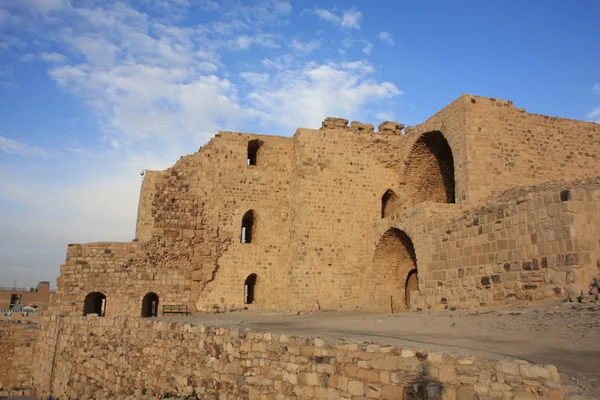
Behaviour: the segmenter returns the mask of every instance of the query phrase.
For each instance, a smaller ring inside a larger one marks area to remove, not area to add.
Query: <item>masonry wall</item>
[[[488,305],[499,302],[550,297],[564,297],[566,287],[572,283],[587,285],[598,272],[598,233],[597,229],[599,192],[597,183],[573,183],[569,184],[559,183],[528,188],[522,191],[529,193],[508,202],[492,202],[454,218],[443,224],[430,221],[424,227],[431,242],[426,240],[420,255],[426,254],[428,248],[430,256],[422,256],[419,262],[419,276],[421,280],[419,300],[414,302],[413,308],[429,309],[434,308],[467,308]],[[553,186],[572,188],[555,190]]]
[[[489,398],[521,397],[534,399],[561,399],[560,378],[555,367],[532,365],[525,362],[504,360],[495,361],[467,356],[420,352],[413,349],[388,346],[330,342],[319,338],[302,338],[279,334],[263,333],[126,318],[74,318],[46,317],[37,346],[33,384],[38,395],[75,399],[104,398],[130,394],[163,396],[196,394],[200,398],[236,399],[241,398],[256,399],[263,398],[292,399],[369,398],[392,399],[404,398],[455,399],[475,398],[479,395]]]
[[[24,324],[17,320],[9,322],[0,322],[0,396],[5,395],[30,388],[30,383],[32,371],[33,353],[35,341],[38,333],[38,326],[35,324]]]
[[[107,296],[107,315],[139,316],[143,297],[150,292],[157,293],[160,305],[186,305],[190,311],[221,311],[244,308],[308,310],[344,308],[395,311],[410,308],[408,287],[419,289],[419,307],[474,306],[514,298],[535,298],[550,295],[558,278],[549,271],[562,262],[565,267],[584,266],[593,263],[598,232],[582,223],[583,214],[538,200],[548,208],[535,216],[512,196],[496,197],[507,189],[519,185],[536,185],[547,180],[580,178],[596,173],[600,147],[594,135],[599,125],[527,114],[507,101],[464,95],[415,128],[384,122],[376,133],[371,126],[339,119],[326,119],[320,129],[299,129],[292,138],[221,131],[195,154],[185,156],[165,172],[147,171],[142,185],[135,241],[128,243],[96,243],[70,246],[61,272],[55,304],[62,315],[81,315],[86,294],[99,291]],[[387,263],[380,243],[391,227],[406,234],[405,246],[396,246],[394,263]],[[241,243],[242,217],[250,210],[255,214],[252,243]],[[250,305],[245,294],[245,281],[256,274],[255,299]],[[249,142],[260,141],[256,165],[248,165]],[[382,198],[391,192],[391,199],[382,216]],[[407,280],[416,267],[417,282]],[[577,280],[587,278],[576,270]],[[591,250],[575,249],[585,245]]]
[[[517,108],[509,101],[476,96],[463,96],[465,124],[465,132],[468,148],[467,160],[472,177],[469,184],[472,202],[476,202],[494,192],[498,192],[512,187],[524,185],[533,185],[552,180],[564,180],[568,181],[582,178],[597,176],[600,159],[600,126],[594,123],[527,113],[525,109]]]
[[[12,295],[21,295],[20,306],[22,307],[34,304],[40,309],[44,310],[48,307],[50,300],[50,287],[49,282],[42,282],[33,290],[26,290],[17,288],[13,290],[5,288],[0,290],[0,310],[9,309]]]

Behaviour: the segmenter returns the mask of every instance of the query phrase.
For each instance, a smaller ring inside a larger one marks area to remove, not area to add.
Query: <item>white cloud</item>
[[[4,153],[11,154],[16,154],[24,157],[39,158],[46,158],[50,156],[50,154],[44,150],[36,146],[32,146],[26,143],[0,136],[0,148]]]
[[[587,118],[592,121],[595,122],[600,123],[600,105],[593,110],[587,114]]]
[[[194,151],[218,130],[256,130],[263,127],[274,133],[291,135],[298,126],[318,127],[325,116],[358,117],[371,103],[384,110],[386,101],[402,93],[393,83],[381,81],[372,65],[366,61],[336,61],[335,49],[327,62],[307,59],[322,43],[318,36],[285,38],[279,28],[289,22],[291,7],[288,1],[260,0],[251,6],[227,7],[227,3],[204,0],[201,6],[215,14],[215,19],[200,25],[187,25],[176,3],[185,9],[190,3],[184,0],[139,0],[147,7],[160,6],[160,16],[140,12],[124,2],[70,2],[66,0],[33,0],[14,3],[22,11],[23,27],[10,37],[0,39],[11,52],[16,48],[24,61],[36,59],[51,62],[47,74],[61,89],[78,97],[94,112],[100,133],[92,144],[85,140],[59,143],[61,149],[50,153],[42,148],[1,137],[0,151],[32,158],[51,158],[85,179],[74,181],[66,179],[52,184],[14,168],[9,171],[0,164],[0,199],[23,207],[23,211],[15,214],[0,209],[0,250],[23,243],[33,246],[44,244],[58,252],[51,257],[27,258],[0,251],[0,265],[21,266],[17,261],[30,260],[39,271],[48,263],[57,266],[64,258],[65,243],[98,240],[130,240],[133,236],[139,192],[139,171],[144,168],[165,169],[181,155]],[[348,30],[360,28],[362,13],[351,11],[322,12],[320,17]],[[355,39],[352,45],[368,53],[372,45],[364,39]],[[12,78],[12,70],[0,70],[0,81]],[[7,239],[3,233],[19,231],[19,235]]]
[[[343,12],[341,24],[342,27],[349,28],[360,29],[360,24],[362,20],[362,13],[357,11],[347,10]]]
[[[66,59],[64,55],[54,52],[42,52],[39,57],[43,61],[55,63],[60,63],[65,61]]]
[[[363,52],[364,53],[368,55],[371,54],[372,48],[372,44],[370,42],[366,41],[365,42],[362,50]]]
[[[387,32],[383,31],[379,33],[377,37],[382,41],[390,45],[394,45],[395,41],[393,35]]]
[[[389,110],[385,111],[380,111],[375,113],[375,116],[377,120],[382,121],[394,121],[396,117],[394,112]]]
[[[18,86],[17,81],[15,80],[13,76],[13,72],[12,68],[9,67],[4,69],[0,69],[0,85],[8,87],[14,87]]]
[[[254,113],[264,122],[277,125],[284,129],[283,133],[290,134],[299,126],[318,127],[321,121],[328,116],[338,116],[349,117],[360,112],[361,108],[369,102],[392,98],[402,93],[395,85],[389,82],[377,82],[369,76],[375,71],[367,62],[354,62],[352,63],[328,63],[324,64],[308,63],[299,66],[295,69],[283,70],[279,72],[263,85],[258,85],[253,92],[249,94]]]
[[[321,44],[321,39],[314,40],[310,40],[306,42],[300,42],[297,38],[293,38],[293,39],[290,45],[290,48],[298,53],[302,53],[307,54],[320,48]]]
[[[364,54],[370,55],[372,50],[372,45],[368,40],[361,38],[358,39],[354,38],[346,38],[341,42],[342,46],[343,46],[347,48],[351,48],[358,45],[362,45],[362,49],[361,49]],[[339,50],[342,51],[344,50]]]
[[[264,84],[268,82],[270,77],[269,74],[265,73],[245,72],[243,72],[238,75],[249,83],[253,85],[260,85]]]
[[[330,11],[323,9],[317,9],[312,12],[323,20],[326,21],[331,22],[336,25],[345,28],[349,28],[360,29],[360,25],[363,17],[361,12],[353,10],[347,10],[343,11],[341,15],[334,14]]]
[[[600,105],[586,115],[587,119],[597,123],[600,123]],[[592,90],[595,92],[600,95],[600,83],[598,83],[593,86]]]
[[[19,60],[23,62],[27,62],[34,61],[35,59],[35,54],[31,53],[28,53],[21,56]]]

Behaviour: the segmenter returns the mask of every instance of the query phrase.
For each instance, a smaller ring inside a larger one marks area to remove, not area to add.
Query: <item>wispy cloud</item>
[[[47,53],[49,52],[44,52],[40,54],[40,58],[42,61],[54,63],[60,63],[65,61],[66,57],[61,54],[53,52]]]
[[[388,32],[382,31],[377,36],[381,41],[390,45],[394,45],[395,41],[393,35]]]
[[[252,113],[259,116],[261,120],[285,128],[290,134],[299,126],[317,126],[326,116],[343,116],[350,117],[357,114],[364,105],[372,101],[392,98],[403,93],[392,82],[378,82],[372,78],[375,69],[366,61],[329,63],[321,65],[310,63],[297,64],[287,70],[278,70],[267,80],[254,80],[255,88],[248,96],[253,107]]]
[[[41,148],[27,144],[28,143],[21,142],[1,136],[0,137],[0,150],[7,154],[14,154],[19,155],[24,157],[39,158],[46,158],[50,156],[50,154]]]
[[[287,34],[283,28],[292,23],[292,7],[287,0],[259,0],[247,6],[233,0],[195,2],[184,0],[130,2],[73,2],[66,0],[34,0],[19,2],[0,1],[3,21],[11,21],[8,29],[0,30],[0,52],[4,48],[14,59],[34,63],[26,66],[46,70],[48,79],[64,92],[80,99],[94,126],[84,124],[85,117],[78,115],[82,131],[94,131],[93,137],[64,140],[63,132],[44,132],[56,136],[59,150],[38,148],[36,139],[26,137],[29,142],[0,137],[0,152],[20,156],[3,158],[12,161],[23,157],[21,164],[0,164],[0,200],[19,206],[20,212],[0,211],[0,246],[16,247],[20,243],[48,246],[54,252],[52,257],[19,256],[10,252],[0,252],[0,265],[19,265],[16,261],[30,260],[39,270],[50,264],[57,266],[64,258],[65,243],[99,240],[131,240],[134,231],[141,169],[165,169],[181,155],[195,151],[219,130],[266,131],[290,136],[298,126],[318,127],[324,117],[334,115],[358,119],[373,115],[367,108],[376,103],[378,109],[387,110],[388,102],[403,92],[393,83],[383,80],[368,59],[372,44],[363,38],[352,39],[346,44],[317,33]],[[327,29],[341,28],[343,37],[356,33],[364,18],[358,10],[310,12],[332,23]],[[50,183],[41,177],[30,160],[52,157],[53,175],[62,177],[59,183]],[[193,7],[201,7],[205,20],[201,25],[187,19]],[[16,82],[10,67],[0,67],[0,81]],[[334,49],[325,61],[321,56],[325,46]],[[19,235],[7,238],[1,233],[18,231]],[[346,54],[338,55],[336,48],[343,48]],[[71,171],[70,180],[64,176],[63,171]]]
[[[317,9],[312,12],[323,20],[334,24],[343,28],[354,29],[360,29],[360,27],[363,17],[362,13],[358,11],[354,10],[346,10],[339,14],[323,9]]]
[[[355,39],[357,38],[345,38],[341,43],[343,47],[347,48],[351,48],[355,46],[362,46],[362,52],[367,55],[370,55],[372,51],[372,46],[371,42],[363,38]]]
[[[598,106],[587,114],[586,116],[588,120],[598,123],[600,123],[600,106]],[[596,83],[593,87],[592,90],[596,93],[600,95],[600,83]]]

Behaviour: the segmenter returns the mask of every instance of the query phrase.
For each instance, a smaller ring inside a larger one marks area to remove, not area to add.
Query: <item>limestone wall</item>
[[[422,301],[413,305],[418,308],[464,308],[519,299],[540,299],[545,297],[564,296],[566,286],[571,283],[588,284],[593,276],[598,273],[598,201],[600,193],[596,184],[566,189],[544,191],[534,187],[527,190],[529,194],[507,202],[493,202],[452,219],[447,223],[436,227],[434,221],[428,222],[424,229],[431,242],[426,242],[419,260],[420,296]]]
[[[464,95],[415,128],[385,121],[376,133],[371,126],[335,118],[325,120],[321,129],[298,129],[292,138],[221,131],[195,154],[182,157],[169,170],[146,172],[141,191],[135,241],[128,243],[96,243],[70,246],[58,282],[55,309],[64,315],[81,316],[86,294],[99,291],[108,297],[106,315],[139,316],[143,297],[150,292],[158,294],[159,305],[186,305],[192,311],[219,311],[243,308],[289,309],[293,310],[355,308],[391,311],[407,309],[411,288],[419,288],[420,307],[471,306],[514,298],[536,298],[552,294],[559,276],[569,272],[565,267],[588,267],[594,262],[598,232],[582,222],[596,216],[586,214],[595,200],[581,210],[561,208],[558,187],[549,199],[517,199],[517,195],[491,199],[506,189],[521,185],[534,185],[552,179],[575,179],[598,173],[600,146],[595,135],[597,124],[527,114],[507,101]],[[392,227],[406,235],[406,247],[391,239],[387,246],[395,261],[388,263],[380,245]],[[243,244],[241,237],[244,215],[252,214],[252,242]],[[251,280],[254,297],[251,302],[247,294]],[[256,150],[251,163],[248,159],[250,148]],[[575,208],[579,200],[566,202]]]
[[[105,398],[121,394],[154,395],[158,396],[195,394],[202,399],[270,398],[275,399],[343,399],[358,398],[401,399],[417,398],[440,399],[471,399],[479,395],[491,398],[561,399],[560,377],[555,367],[534,365],[514,360],[494,361],[475,357],[421,352],[407,348],[328,341],[318,338],[302,338],[279,334],[263,333],[126,318],[73,318],[45,317],[37,347],[33,382],[38,395],[76,399]]]
[[[552,180],[573,180],[586,177],[597,176],[600,159],[600,125],[594,123],[527,113],[525,109],[516,108],[511,101],[475,96],[462,96],[464,103],[465,133],[468,148],[467,159],[470,173],[469,188],[471,195],[471,201],[477,201],[494,192],[521,185],[533,185]]]
[[[38,326],[34,324],[29,324],[1,322],[0,328],[0,396],[12,394],[21,394],[17,392],[30,388],[30,384],[32,368],[34,344],[38,333]]]

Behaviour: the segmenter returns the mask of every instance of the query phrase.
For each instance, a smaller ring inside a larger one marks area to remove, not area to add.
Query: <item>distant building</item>
[[[31,307],[40,309],[42,311],[47,309],[50,299],[50,283],[46,281],[40,281],[36,288],[20,288],[0,287],[0,310],[12,310],[19,311],[25,307]]]

